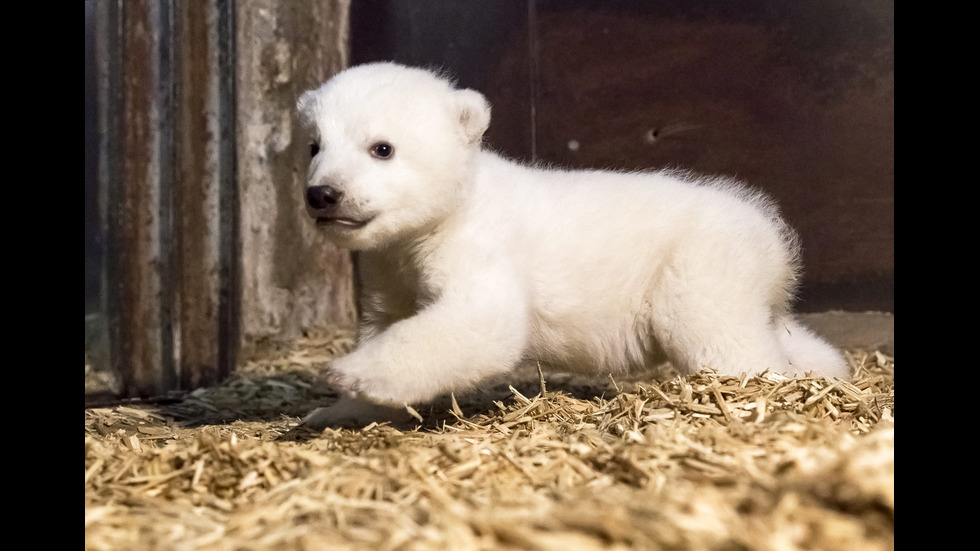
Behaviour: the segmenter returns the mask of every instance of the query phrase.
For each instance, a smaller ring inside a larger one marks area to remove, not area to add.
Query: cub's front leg
[[[332,362],[323,374],[324,380],[347,396],[389,406],[398,406],[429,401],[442,393],[466,389],[492,376],[509,371],[519,362],[527,341],[528,317],[525,301],[515,286],[509,289],[500,279],[464,287],[457,285],[454,292],[445,294],[438,300],[412,316],[395,322],[378,333],[365,339],[355,351]]]

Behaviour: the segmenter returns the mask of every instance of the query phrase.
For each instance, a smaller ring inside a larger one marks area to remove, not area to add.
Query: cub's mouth
[[[316,223],[318,227],[327,227],[352,230],[361,228],[367,225],[372,219],[363,220],[359,220],[343,217],[317,216],[316,219]]]

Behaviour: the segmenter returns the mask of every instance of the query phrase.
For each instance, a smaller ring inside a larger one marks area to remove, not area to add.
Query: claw
[[[338,373],[331,370],[328,370],[323,377],[326,383],[334,387],[338,386],[342,386],[341,384],[343,376]]]
[[[359,380],[350,378],[342,374],[327,368],[325,372],[321,375],[321,379],[328,385],[344,395],[354,398],[359,394],[361,387],[361,383]]]

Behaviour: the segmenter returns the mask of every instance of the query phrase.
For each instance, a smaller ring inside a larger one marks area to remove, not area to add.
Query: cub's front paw
[[[359,395],[361,388],[361,380],[346,373],[337,363],[332,363],[320,374],[320,378],[323,383],[339,392],[344,396],[350,398],[354,398]]]
[[[398,389],[398,382],[390,380],[391,374],[382,371],[381,365],[370,357],[355,352],[331,362],[323,371],[320,376],[321,381],[337,391],[344,397],[363,399],[392,406],[402,406],[405,402],[397,392],[392,392],[392,388]]]
[[[334,360],[320,373],[320,380],[346,397],[364,399],[369,401],[394,407],[402,407],[406,404],[427,402],[446,390],[441,379],[430,374],[422,375],[416,367],[401,362],[399,358],[378,354],[375,350],[362,348],[343,357]]]

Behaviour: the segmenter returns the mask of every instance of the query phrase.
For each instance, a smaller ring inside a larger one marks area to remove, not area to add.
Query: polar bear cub
[[[359,253],[361,323],[356,350],[330,364],[323,377],[348,398],[333,408],[321,408],[306,418],[307,424],[320,427],[373,405],[398,406],[428,401],[440,394],[466,389],[513,369],[524,360],[537,360],[568,372],[619,373],[668,361],[683,375],[706,369],[732,375],[768,370],[790,375],[849,376],[843,355],[792,318],[791,305],[800,272],[798,240],[769,199],[729,179],[696,177],[679,171],[624,172],[546,168],[513,162],[481,147],[482,136],[490,123],[490,105],[478,91],[458,88],[441,74],[391,63],[372,63],[349,68],[299,98],[298,111],[313,140],[306,193],[308,213],[329,240]]]

